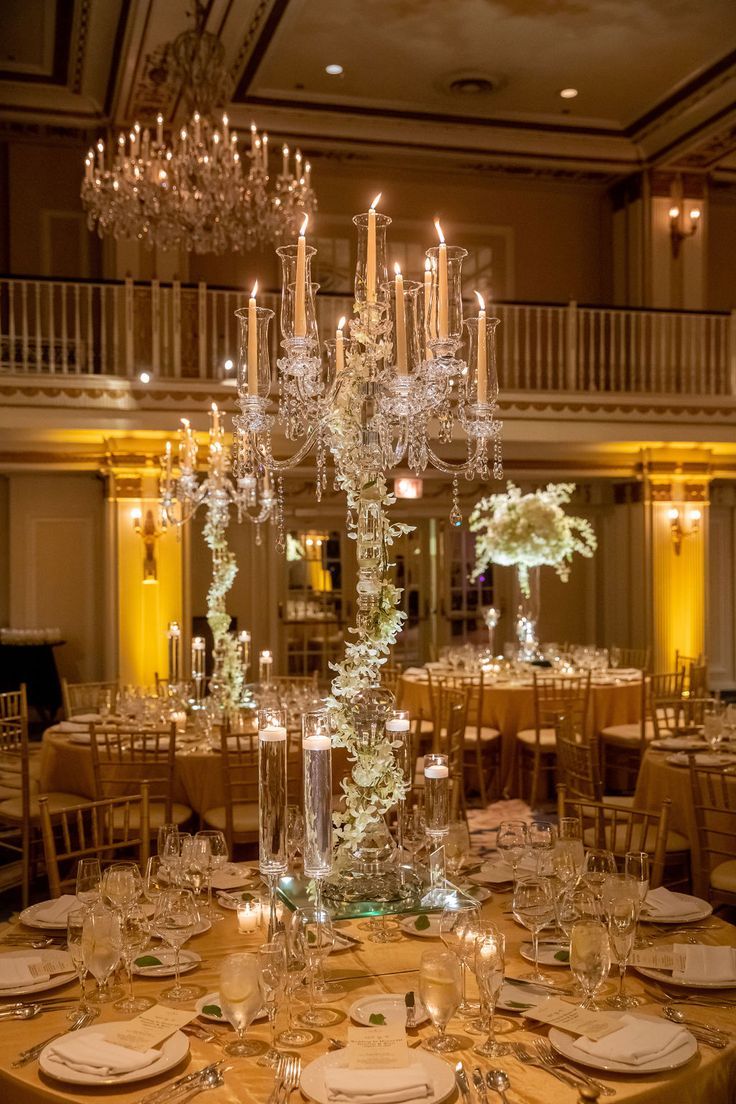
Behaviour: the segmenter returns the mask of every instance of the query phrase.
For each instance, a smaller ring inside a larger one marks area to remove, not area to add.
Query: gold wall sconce
[[[687,537],[696,535],[699,531],[702,518],[702,511],[696,507],[690,507],[684,509],[674,506],[669,509],[667,514],[670,526],[670,533],[674,551],[676,555],[680,555],[682,544]]]
[[[140,508],[135,508],[132,512],[132,518],[134,530],[143,540],[144,547],[143,570],[143,584],[151,585],[158,583],[158,571],[156,553],[156,543],[162,533],[157,526],[152,509],[147,509],[144,520]]]
[[[683,241],[695,235],[698,229],[702,215],[701,209],[697,206],[691,206],[685,214],[683,203],[674,203],[668,211],[672,257],[677,260]]]

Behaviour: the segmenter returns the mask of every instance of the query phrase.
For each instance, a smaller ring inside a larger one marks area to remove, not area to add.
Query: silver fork
[[[279,1061],[275,1069],[275,1079],[273,1088],[268,1100],[267,1104],[276,1104],[280,1096],[284,1083],[287,1070],[294,1059],[290,1056],[284,1056]]]
[[[69,1032],[78,1030],[89,1025],[96,1018],[97,1012],[83,1012],[78,1015],[68,1028],[53,1035],[21,1053],[18,1057],[12,1064],[12,1068],[19,1068],[24,1066],[37,1059],[43,1049],[51,1042],[61,1037]]]
[[[282,1092],[285,1101],[289,1101],[291,1093],[299,1087],[302,1061],[301,1057],[296,1057],[292,1059],[292,1063],[285,1078]]]
[[[537,1056],[548,1069],[556,1068],[560,1069],[579,1079],[582,1083],[597,1090],[601,1095],[608,1096],[615,1095],[615,1090],[579,1070],[575,1067],[561,1060],[554,1052],[549,1043],[541,1039],[536,1039],[534,1045]]]
[[[533,1067],[545,1070],[562,1082],[576,1091],[580,1088],[580,1081],[563,1071],[554,1067],[545,1064],[539,1059],[537,1059],[520,1044],[511,1044],[513,1055],[523,1064]]]

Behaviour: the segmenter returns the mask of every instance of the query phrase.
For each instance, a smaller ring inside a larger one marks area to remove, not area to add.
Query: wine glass
[[[518,867],[529,845],[527,826],[526,822],[518,820],[501,821],[497,834],[497,848],[506,862],[512,867],[514,883],[518,876]]]
[[[723,735],[723,717],[721,713],[714,711],[709,711],[704,713],[703,720],[703,735],[712,753],[716,753],[722,741]]]
[[[81,947],[84,965],[97,981],[97,988],[92,1001],[97,1004],[108,1003],[117,998],[118,993],[111,991],[108,986],[108,980],[119,963],[119,936],[120,918],[117,913],[101,905],[97,905],[85,913],[82,925]]]
[[[67,946],[69,955],[76,971],[80,986],[81,995],[78,1005],[67,1014],[67,1020],[73,1021],[79,1013],[89,1011],[91,1006],[88,1001],[86,991],[86,979],[88,971],[84,960],[82,940],[84,919],[87,914],[87,909],[76,909],[69,913],[67,920]]]
[[[650,879],[650,862],[648,852],[626,852],[624,870],[626,874],[636,880],[639,903],[637,917],[638,921],[649,891]],[[640,940],[635,945],[643,945]]]
[[[554,850],[557,834],[555,826],[549,821],[538,821],[530,824],[527,829],[528,844],[535,862],[535,870],[538,875],[547,872],[547,860]]]
[[[549,979],[539,970],[539,950],[538,941],[540,932],[555,916],[555,905],[551,887],[546,878],[530,878],[521,880],[515,885],[512,903],[512,911],[515,918],[532,933],[534,961],[534,971],[524,976],[535,982],[549,983]]]
[[[607,928],[600,920],[579,920],[573,924],[571,932],[570,964],[571,970],[581,986],[584,996],[581,1007],[590,1010],[599,1010],[593,998],[606,979],[610,968],[610,946]]]
[[[600,900],[604,883],[607,877],[615,874],[617,869],[614,854],[609,850],[598,848],[590,848],[586,853],[581,877],[584,882],[591,890],[598,900]]]
[[[493,924],[482,925],[475,938],[475,973],[481,996],[481,1006],[486,1036],[486,1040],[472,1049],[474,1053],[486,1058],[493,1059],[509,1054],[512,1049],[510,1045],[498,1043],[495,1038],[494,1025],[496,1004],[504,979],[505,947],[505,938]]]
[[[151,856],[147,861],[145,874],[143,880],[143,894],[146,900],[155,907],[161,892],[169,886],[168,873],[161,858],[157,856]]]
[[[448,874],[454,878],[460,875],[463,866],[470,852],[470,837],[468,823],[464,820],[452,821],[444,841],[445,855]]]
[[[207,902],[205,914],[211,921],[218,922],[224,920],[224,913],[213,907],[212,898],[212,878],[215,871],[223,867],[228,857],[228,849],[225,834],[219,830],[201,830],[194,836],[194,843],[202,847],[206,844],[205,852],[207,859],[206,873],[207,877]]]
[[[303,940],[290,937],[285,941],[286,967],[286,975],[285,984],[287,1001],[288,1019],[287,1029],[279,1034],[277,1041],[282,1044],[292,1047],[306,1046],[314,1041],[314,1034],[310,1031],[302,1030],[297,1026],[294,1013],[294,1006],[297,1000],[297,994],[305,978],[307,971],[307,961],[305,957]],[[275,942],[284,937],[282,933],[278,933]]]
[[[328,912],[322,908],[309,906],[295,910],[292,919],[292,937],[307,965],[309,993],[309,1008],[300,1018],[302,1022],[310,1026],[326,1026],[333,1025],[341,1019],[340,1014],[330,1009],[316,1007],[315,979],[321,964],[334,943],[335,935],[331,919]]]
[[[198,987],[182,985],[180,981],[180,948],[192,934],[199,923],[199,915],[194,897],[190,890],[167,889],[160,892],[151,928],[174,950],[175,982],[173,986],[163,991],[161,995],[171,1001],[180,1002],[194,999],[201,993]]]
[[[600,919],[600,906],[593,894],[585,885],[581,884],[567,888],[557,899],[556,904],[557,923],[569,941],[573,925],[580,920],[589,919]]]
[[[223,1048],[225,1053],[238,1057],[249,1057],[261,1052],[261,1044],[247,1041],[245,1037],[248,1028],[261,1007],[262,1001],[260,966],[258,956],[253,953],[247,952],[228,955],[222,962],[219,980],[219,995],[222,1011],[236,1031],[237,1039]]]
[[[283,997],[286,985],[287,959],[284,940],[275,940],[264,944],[257,951],[263,1000],[263,1004],[267,1012],[270,1028],[270,1047],[260,1060],[264,1065],[276,1066],[282,1055],[276,1048],[276,1018],[279,999]]]
[[[455,1013],[460,1003],[461,991],[460,964],[455,954],[447,951],[431,950],[423,953],[420,961],[419,982],[419,991],[421,1000],[438,1034],[426,1040],[424,1044],[427,1049],[439,1052],[452,1051],[462,1046],[462,1040],[446,1034],[447,1023]]]
[[[102,882],[102,894],[108,904],[112,907],[124,912],[140,899],[143,887],[140,871],[136,863],[129,861],[115,862],[105,870]]]
[[[478,905],[457,899],[447,904],[440,917],[440,935],[445,947],[456,955],[461,966],[462,998],[457,1012],[461,1015],[473,1014],[476,1010],[466,998],[467,957],[466,940],[473,947],[475,934],[479,926],[480,909]]]
[[[76,896],[83,905],[91,906],[100,898],[101,870],[99,858],[83,858],[78,861],[76,877]]]
[[[155,1003],[152,999],[144,997],[134,997],[133,988],[133,961],[148,945],[150,938],[150,924],[142,908],[134,903],[121,915],[118,931],[118,949],[127,975],[128,985],[128,994],[114,1004],[114,1008],[122,1012],[135,1014],[146,1010]]]
[[[200,899],[202,891],[207,883],[207,871],[209,867],[210,859],[209,841],[205,839],[199,839],[195,836],[190,836],[182,842],[181,861],[181,876],[185,885],[193,891],[201,915],[203,911],[203,906]]]
[[[608,932],[611,949],[615,954],[619,969],[619,984],[617,994],[607,1002],[609,1006],[618,1009],[626,1009],[638,1006],[640,1001],[636,998],[625,993],[625,974],[635,941],[639,904],[637,882],[625,875],[617,883],[608,889]]]
[[[178,861],[180,850],[179,830],[176,824],[164,824],[158,829],[157,842],[157,853],[165,868],[168,869],[171,861],[175,866]],[[173,866],[171,876],[173,877]]]

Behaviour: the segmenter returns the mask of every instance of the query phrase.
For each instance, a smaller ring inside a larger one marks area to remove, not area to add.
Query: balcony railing
[[[237,364],[238,332],[234,311],[246,303],[243,290],[154,281],[86,282],[0,277],[0,372],[53,376],[136,378],[143,370],[165,380],[214,380],[227,378],[226,363]],[[498,331],[498,372],[504,392],[583,392],[661,395],[736,396],[736,313],[719,312],[684,312],[555,304],[498,303],[493,306],[502,323]],[[321,332],[332,335],[339,317],[353,313],[349,297],[319,296],[318,316]],[[259,303],[278,312],[278,295],[260,295]],[[272,328],[272,365],[278,354],[278,325]]]

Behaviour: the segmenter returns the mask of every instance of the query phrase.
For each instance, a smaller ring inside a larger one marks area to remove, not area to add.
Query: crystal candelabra
[[[189,421],[182,418],[178,454],[177,476],[170,441],[162,458],[161,497],[164,523],[180,526],[188,522],[203,504],[207,510],[204,536],[212,555],[212,579],[207,598],[207,618],[213,637],[214,668],[210,683],[210,692],[221,709],[234,710],[241,701],[244,683],[244,654],[241,642],[229,631],[231,620],[226,608],[226,598],[237,572],[235,558],[228,545],[227,536],[231,507],[235,508],[238,520],[248,519],[256,525],[258,544],[260,540],[260,524],[271,516],[275,502],[268,479],[245,474],[235,480],[230,473],[230,460],[224,444],[224,430],[218,406],[213,403],[211,409],[206,475],[201,480],[197,470],[198,444]],[[202,678],[197,686],[199,703],[203,684]]]
[[[336,815],[336,832],[342,851],[365,876],[387,860],[381,840],[384,814],[402,798],[406,788],[403,772],[394,759],[384,725],[393,707],[378,689],[381,669],[405,619],[398,607],[400,593],[389,578],[391,544],[411,527],[390,520],[388,510],[394,500],[387,488],[387,474],[404,464],[418,474],[430,465],[452,478],[452,522],[459,525],[458,479],[502,477],[495,363],[495,318],[488,318],[481,298],[478,315],[464,321],[461,278],[465,250],[446,244],[438,223],[439,244],[428,249],[424,284],[405,280],[399,270],[389,281],[385,239],[391,219],[376,210],[378,196],[368,211],[354,218],[358,239],[354,317],[348,327],[341,325],[321,357],[311,267],[316,250],[306,243],[307,219],[295,244],[278,248],[282,269],[281,323],[283,356],[278,360],[279,394],[276,408],[271,405],[268,330],[273,313],[258,306],[252,294],[247,308],[237,311],[241,332],[233,467],[238,477],[271,478],[282,502],[284,473],[300,464],[312,449],[317,454],[316,497],[327,487],[327,454],[335,465],[335,486],[347,495],[347,534],[357,542],[357,621],[334,679],[327,706],[334,744],[346,746],[356,761],[351,778],[344,780],[345,812]],[[279,459],[272,448],[272,434],[278,426],[295,446],[292,455]],[[440,454],[460,433],[465,439],[466,457],[456,462]]]

